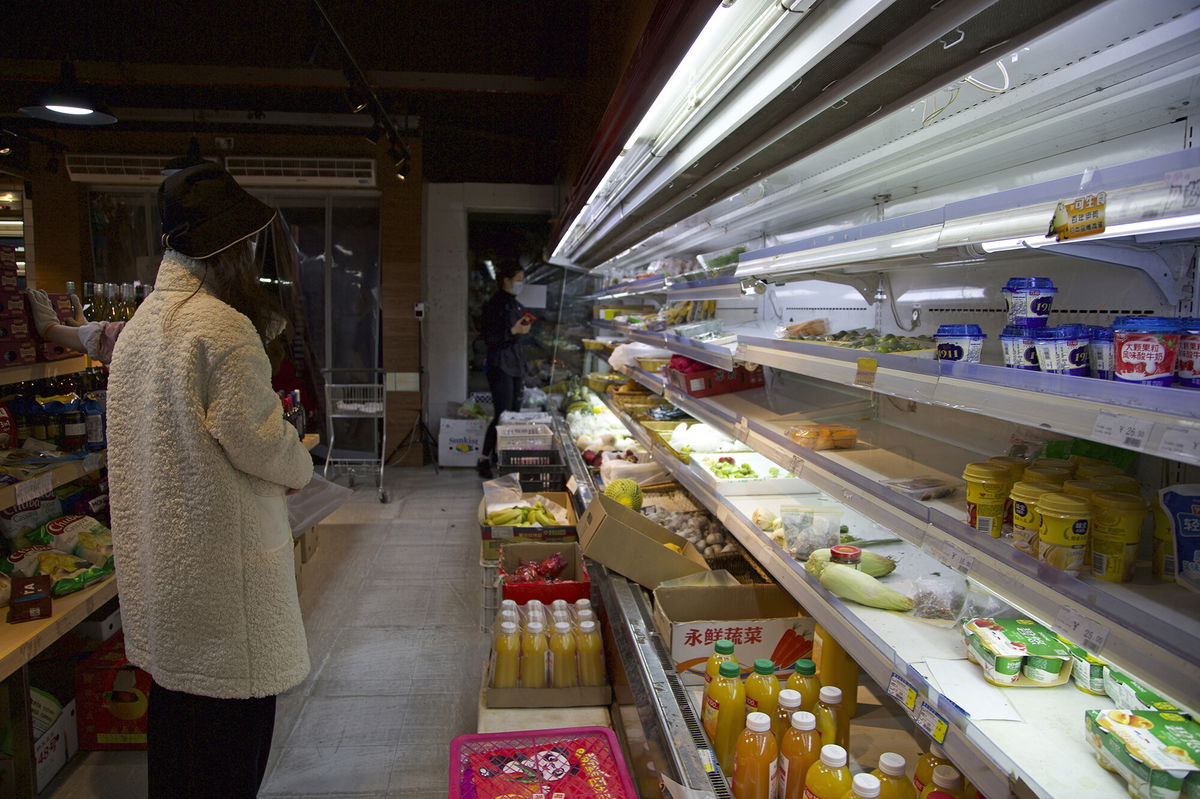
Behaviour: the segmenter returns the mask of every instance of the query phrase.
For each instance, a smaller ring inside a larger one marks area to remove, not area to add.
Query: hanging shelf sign
[[[1105,216],[1106,192],[1101,191],[1066,202],[1059,203],[1053,216],[1047,236],[1054,237],[1058,242],[1101,234],[1105,229]]]

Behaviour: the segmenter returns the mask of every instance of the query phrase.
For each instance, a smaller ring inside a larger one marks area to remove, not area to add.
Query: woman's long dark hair
[[[200,285],[193,294],[175,305],[168,314],[167,321],[189,299],[205,287],[217,298],[244,315],[250,320],[265,345],[284,331],[279,329],[279,321],[286,319],[282,306],[278,299],[265,289],[259,279],[259,270],[255,260],[253,247],[250,240],[244,240],[206,259],[200,259],[196,262],[203,266]]]

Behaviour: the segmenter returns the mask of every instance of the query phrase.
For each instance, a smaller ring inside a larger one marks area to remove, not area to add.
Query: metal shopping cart
[[[388,502],[388,493],[384,487],[384,465],[387,439],[385,370],[361,368],[322,369],[325,379],[326,415],[329,434],[329,445],[323,474],[328,480],[332,470],[335,478],[341,471],[347,474],[350,487],[355,486],[357,470],[368,469],[374,472],[380,502]],[[373,446],[371,452],[354,451],[338,452],[335,448],[338,419],[373,420],[371,427]],[[361,377],[375,378],[375,382],[360,383],[338,382],[335,378],[342,374],[344,381],[351,374]]]

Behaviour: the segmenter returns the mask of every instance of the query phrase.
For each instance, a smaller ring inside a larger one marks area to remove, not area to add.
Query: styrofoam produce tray
[[[781,494],[802,494],[817,493],[817,489],[807,482],[791,474],[767,458],[755,452],[747,453],[691,453],[691,459],[703,480],[714,490],[722,495],[731,496]],[[714,474],[705,461],[709,459],[715,460],[723,457],[731,457],[737,465],[748,463],[761,478],[721,479]],[[779,477],[767,477],[773,467],[779,471]]]

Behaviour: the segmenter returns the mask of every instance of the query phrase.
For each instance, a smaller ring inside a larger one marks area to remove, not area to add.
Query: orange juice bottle
[[[581,621],[576,637],[579,668],[580,684],[586,687],[593,686],[602,686],[606,684],[605,665],[604,661],[602,639],[594,621]]]
[[[842,692],[834,686],[826,686],[821,689],[820,698],[814,710],[814,715],[816,719],[816,728],[820,735],[822,745],[835,744],[844,748],[848,746],[849,719],[845,715],[842,704],[843,700]]]
[[[786,688],[799,692],[801,696],[801,709],[809,712],[813,710],[819,698],[819,693],[821,686],[820,680],[816,675],[816,665],[812,659],[801,659],[796,662],[792,675],[788,677]]]
[[[736,662],[734,655],[734,644],[730,641],[722,639],[717,641],[714,646],[714,651],[710,656],[706,664],[705,675],[706,685],[710,685],[717,678],[721,664],[728,661]]]
[[[518,683],[521,640],[517,628],[517,624],[513,621],[505,621],[500,624],[498,632],[494,639],[495,665],[493,676],[492,686],[496,688],[516,688]]]
[[[921,799],[963,799],[962,792],[962,775],[951,765],[939,765],[933,769],[932,783],[925,788],[921,794]]]
[[[952,765],[941,746],[936,743],[931,743],[930,750],[918,758],[913,777],[913,784],[918,792],[923,792],[926,787],[932,783],[933,772],[936,767],[942,765]]]
[[[578,686],[578,669],[576,661],[577,644],[570,622],[555,622],[553,634],[550,636],[549,647],[551,663],[552,684],[553,688],[569,688]]]
[[[806,775],[803,799],[842,799],[848,790],[852,789],[852,777],[847,764],[847,750],[840,746],[831,744],[822,746],[819,761],[812,765]]]
[[[780,745],[779,788],[779,799],[803,799],[806,777],[810,768],[819,761],[821,749],[819,736],[815,728],[815,718],[812,713],[805,711],[797,711],[792,715],[789,728],[784,736]]]
[[[907,764],[904,757],[896,753],[887,752],[880,755],[878,767],[871,773],[879,779],[881,784],[880,799],[918,799],[918,795],[916,790],[906,774]]]
[[[735,799],[776,799],[778,756],[778,747],[771,729],[771,718],[763,712],[748,713],[745,729],[739,737],[735,746],[731,789]]]
[[[745,690],[740,675],[740,666],[735,662],[727,661],[721,664],[717,678],[711,683],[707,691],[702,716],[703,725],[712,745],[721,769],[727,774],[731,774],[735,746],[739,736],[745,726]]]
[[[521,659],[520,680],[522,688],[545,688],[547,683],[546,672],[546,664],[548,649],[548,643],[543,626],[539,621],[527,622],[521,641]]]
[[[870,773],[861,773],[853,776],[851,789],[845,793],[843,799],[878,799],[881,794],[881,784],[879,779]]]
[[[801,710],[801,695],[793,690],[785,688],[779,692],[777,708],[773,717],[772,730],[781,748],[786,734],[791,727],[793,714]]]
[[[855,715],[859,674],[858,665],[832,636],[819,625],[814,627],[812,657],[821,686],[836,686],[843,692],[843,710],[848,721]]]
[[[777,709],[780,686],[779,682],[775,675],[774,663],[768,659],[756,659],[754,663],[754,671],[745,681],[747,713],[760,712],[765,714],[769,717],[773,717]]]

